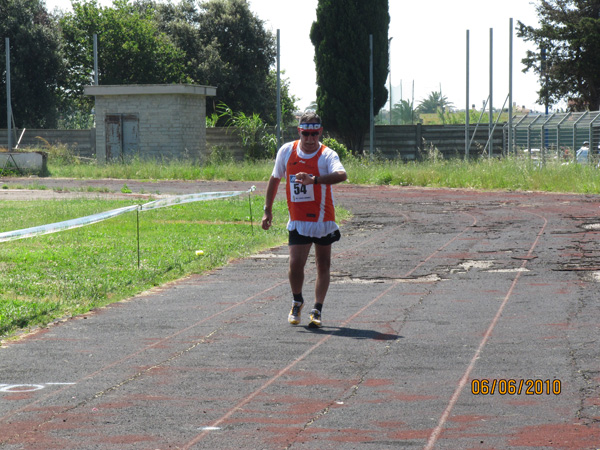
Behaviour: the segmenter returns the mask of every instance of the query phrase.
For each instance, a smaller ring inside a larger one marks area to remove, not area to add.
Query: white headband
[[[322,128],[322,124],[318,123],[300,123],[298,127],[299,129],[310,130],[312,129],[317,130]]]

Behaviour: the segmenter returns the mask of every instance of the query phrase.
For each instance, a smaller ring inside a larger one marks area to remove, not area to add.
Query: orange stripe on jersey
[[[295,182],[295,175],[300,172],[304,172],[317,177],[321,175],[318,165],[318,162],[325,148],[324,144],[311,158],[300,158],[297,152],[297,148],[299,141],[295,141],[293,145],[292,151],[286,165],[286,189],[288,206],[291,221],[321,222],[328,221],[335,221],[335,209],[333,203],[332,189],[330,185],[315,184],[303,185]]]

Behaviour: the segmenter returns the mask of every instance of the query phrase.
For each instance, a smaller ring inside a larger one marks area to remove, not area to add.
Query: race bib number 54
[[[303,202],[314,201],[315,198],[314,193],[314,185],[310,184],[308,185],[304,185],[300,183],[296,183],[296,179],[295,175],[290,175],[291,199],[292,202]]]

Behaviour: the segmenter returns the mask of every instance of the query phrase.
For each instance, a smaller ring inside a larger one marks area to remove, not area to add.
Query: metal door
[[[115,114],[113,115],[106,115],[105,119],[106,139],[106,161],[113,161],[116,159],[121,157],[122,149],[121,115]]]
[[[137,114],[107,114],[105,118],[106,136],[106,161],[112,161],[116,160],[125,161],[130,159],[137,154],[139,147],[139,120]]]
[[[122,150],[122,156],[123,160],[130,160],[137,155],[139,148],[139,123],[138,116],[133,114],[122,115],[122,129],[123,133]]]

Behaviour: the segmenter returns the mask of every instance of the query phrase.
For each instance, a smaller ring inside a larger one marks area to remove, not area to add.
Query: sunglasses
[[[313,132],[303,131],[300,133],[304,136],[318,136],[319,134],[319,132]]]

